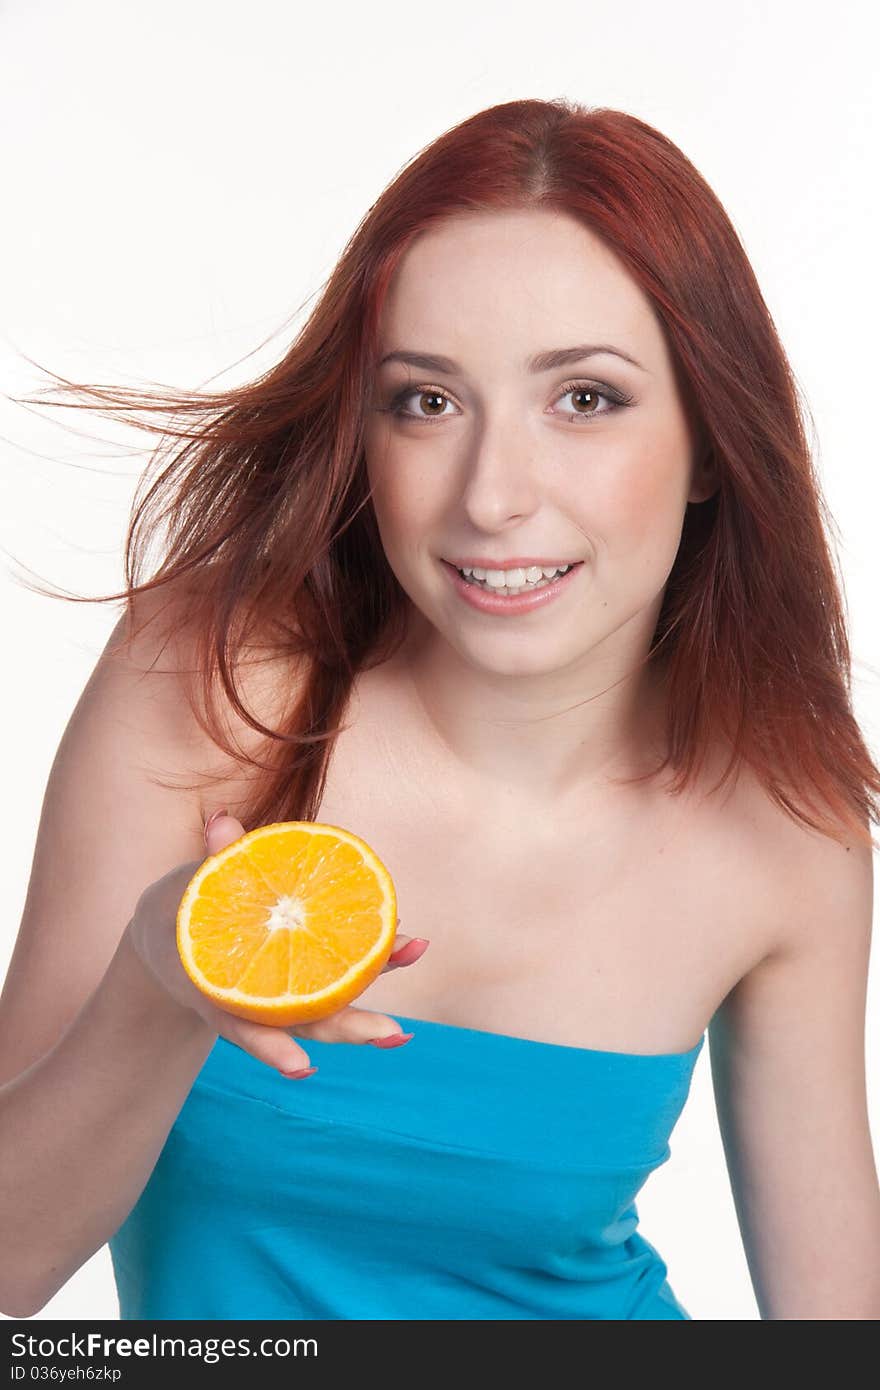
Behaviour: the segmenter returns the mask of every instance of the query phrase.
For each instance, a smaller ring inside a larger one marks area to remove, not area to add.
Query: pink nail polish
[[[409,1041],[414,1035],[413,1032],[408,1034],[394,1034],[387,1037],[368,1040],[369,1044],[382,1048],[389,1048],[402,1045]]]
[[[280,1075],[290,1078],[304,1078],[314,1073],[319,1069],[316,1067],[309,1068],[291,1071],[286,1071],[279,1069]]]
[[[421,947],[426,947],[430,944],[429,939],[419,938],[414,938],[389,955],[390,960],[396,963],[407,958],[407,952],[411,955],[414,949]],[[423,950],[419,950],[417,955],[412,958],[417,959],[423,954]]]

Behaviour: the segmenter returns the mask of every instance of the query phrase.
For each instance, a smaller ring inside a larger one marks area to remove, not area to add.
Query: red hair
[[[263,773],[243,817],[253,825],[316,817],[329,760],[356,673],[390,656],[404,637],[409,600],[387,563],[371,506],[363,450],[364,411],[373,389],[380,315],[390,280],[414,236],[451,214],[541,208],[568,213],[605,241],[649,298],[664,332],[684,395],[713,448],[721,485],[709,501],[689,505],[648,658],[663,670],[668,692],[668,751],[677,793],[689,785],[716,739],[731,750],[720,785],[742,765],[749,764],[773,800],[793,818],[833,838],[872,844],[880,777],[853,714],[842,590],[822,523],[832,524],[808,448],[796,382],[743,246],[718,199],[686,156],[666,136],[631,114],[568,100],[510,101],[479,112],[441,135],[401,170],[356,228],[306,322],[280,363],[251,383],[214,394],[77,385],[49,372],[78,402],[54,402],[112,414],[172,441],[172,459],[133,508],[125,543],[125,592],[67,601],[125,602],[130,624],[133,595],[180,578],[186,588],[169,587],[169,614],[193,632],[201,693],[187,689],[195,715],[217,745],[242,762],[225,738],[214,704],[217,675],[234,710],[275,746],[269,761],[245,760]],[[304,681],[276,729],[264,725],[241,701],[233,671],[255,632],[271,654],[303,660]],[[136,577],[165,517],[164,559],[151,580]],[[158,411],[170,418],[161,428],[148,419]]]

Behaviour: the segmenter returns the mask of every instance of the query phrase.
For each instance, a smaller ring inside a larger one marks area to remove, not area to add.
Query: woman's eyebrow
[[[647,372],[646,368],[630,355],[620,349],[608,344],[583,344],[567,348],[554,349],[538,353],[523,364],[525,370],[531,373],[540,373],[571,365],[595,355],[608,354],[617,356],[643,372]],[[450,375],[462,375],[461,369],[451,358],[404,349],[390,352],[379,361],[379,367],[395,361],[426,370],[441,372]]]

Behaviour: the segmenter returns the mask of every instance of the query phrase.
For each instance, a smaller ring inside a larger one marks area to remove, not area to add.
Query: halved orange
[[[392,951],[397,927],[397,901],[389,872],[366,841],[344,828],[323,823],[294,821],[268,824],[247,833],[203,862],[185,889],[177,914],[177,944],[182,964],[193,983],[219,1007],[241,1018],[282,1027],[326,1017],[347,1005],[378,976]]]

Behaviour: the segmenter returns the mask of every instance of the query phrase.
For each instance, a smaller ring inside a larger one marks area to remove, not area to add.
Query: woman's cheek
[[[671,547],[673,558],[679,544],[688,490],[688,476],[681,448],[676,440],[669,447],[660,449],[646,441],[643,449],[637,449],[617,474],[618,485],[613,496],[613,522],[620,537],[626,537],[630,546],[638,550],[645,548],[665,551]]]

